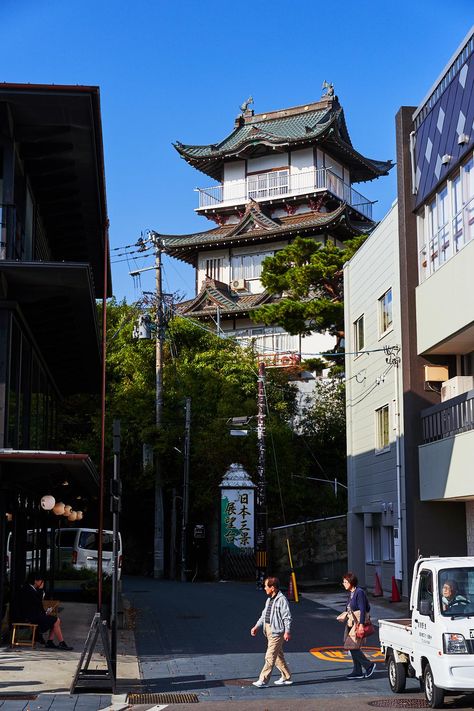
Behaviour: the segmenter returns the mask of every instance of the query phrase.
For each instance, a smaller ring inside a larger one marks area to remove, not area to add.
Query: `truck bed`
[[[412,623],[411,618],[404,618],[402,619],[382,619],[378,621],[379,627],[379,637],[381,646],[384,650],[388,647],[409,653],[411,650],[411,645]]]

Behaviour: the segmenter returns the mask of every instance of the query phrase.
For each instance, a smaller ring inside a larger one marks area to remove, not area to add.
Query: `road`
[[[295,682],[291,687],[270,686],[263,689],[254,688],[251,682],[258,678],[266,648],[264,636],[251,637],[250,629],[258,618],[265,601],[265,594],[250,584],[229,582],[211,583],[181,583],[130,578],[126,580],[124,592],[137,612],[136,633],[137,648],[143,680],[143,693],[195,694],[201,705],[208,701],[214,711],[221,708],[249,709],[296,709],[315,708],[314,701],[326,700],[317,707],[339,709],[343,699],[357,697],[368,709],[368,701],[376,699],[407,700],[407,695],[394,697],[389,688],[376,637],[371,638],[367,653],[377,664],[377,672],[368,680],[347,680],[346,675],[352,670],[351,660],[341,647],[343,627],[335,619],[336,611],[303,597],[299,603],[290,603],[293,616],[292,639],[285,646],[285,654]],[[406,689],[422,702],[417,681],[409,680]],[[190,708],[177,704],[171,704],[168,709]],[[280,676],[275,670],[272,682]]]

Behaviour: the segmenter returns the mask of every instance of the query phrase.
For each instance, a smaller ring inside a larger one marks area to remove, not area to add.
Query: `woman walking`
[[[353,663],[353,671],[348,675],[347,679],[356,679],[369,678],[373,673],[375,669],[375,663],[372,663],[364,654],[360,648],[365,641],[365,637],[358,636],[357,633],[361,634],[364,630],[363,625],[370,609],[370,605],[364,590],[358,586],[358,580],[356,575],[352,572],[347,572],[343,577],[343,585],[345,589],[349,594],[346,611],[347,609],[346,623],[344,635],[344,648],[349,650],[351,654]]]

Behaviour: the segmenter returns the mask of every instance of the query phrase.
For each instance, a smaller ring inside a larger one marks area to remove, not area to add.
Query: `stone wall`
[[[316,520],[292,526],[287,529],[270,529],[268,538],[269,558],[269,569],[284,580],[288,577],[290,569],[286,539],[287,533],[289,539],[294,568],[299,580],[315,582],[338,582],[347,569],[347,520],[345,516]]]

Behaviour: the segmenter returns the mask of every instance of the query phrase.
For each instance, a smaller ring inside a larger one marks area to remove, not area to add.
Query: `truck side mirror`
[[[433,605],[432,601],[428,600],[421,600],[420,602],[420,606],[419,610],[420,614],[426,616],[430,616],[431,618],[433,611]]]

